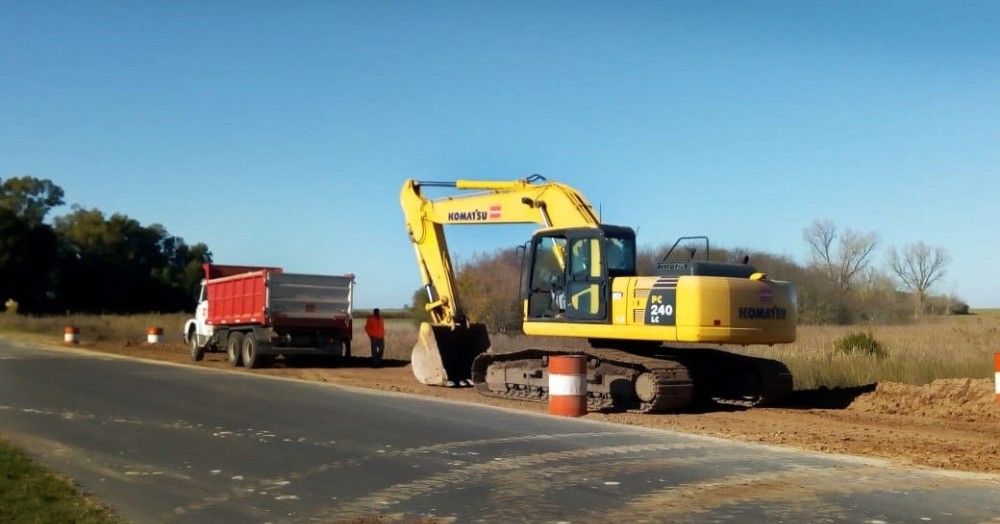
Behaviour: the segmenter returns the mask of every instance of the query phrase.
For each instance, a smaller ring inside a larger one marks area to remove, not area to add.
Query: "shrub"
[[[834,346],[835,350],[844,354],[859,354],[874,357],[880,359],[888,357],[888,352],[880,342],[876,340],[871,332],[853,332],[835,341]]]
[[[968,304],[962,302],[958,302],[949,306],[948,310],[951,315],[966,315],[970,314],[970,308]]]

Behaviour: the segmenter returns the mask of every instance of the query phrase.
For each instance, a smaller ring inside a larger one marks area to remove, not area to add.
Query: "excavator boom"
[[[465,385],[471,377],[471,364],[475,356],[489,348],[489,338],[484,326],[471,321],[462,309],[444,229],[448,225],[505,224],[538,224],[544,227],[598,227],[599,219],[586,198],[571,187],[546,180],[536,175],[528,178],[512,181],[461,180],[446,182],[408,180],[403,185],[400,200],[406,218],[408,234],[414,247],[428,301],[426,307],[432,322],[422,324],[411,359],[414,374],[420,382],[430,385]],[[430,198],[424,194],[424,188],[448,188],[471,192],[453,196]]]
[[[439,182],[406,180],[401,193],[401,204],[406,217],[408,233],[415,249],[424,285],[428,290],[429,298],[428,310],[433,323],[454,325],[464,318],[457,295],[453,269],[444,232],[444,225],[539,224],[545,227],[598,227],[599,220],[592,207],[583,195],[566,185],[547,181],[543,177],[535,176],[515,181],[490,181],[460,180],[452,182]],[[427,197],[421,189],[430,187],[443,187],[477,192],[433,199]]]

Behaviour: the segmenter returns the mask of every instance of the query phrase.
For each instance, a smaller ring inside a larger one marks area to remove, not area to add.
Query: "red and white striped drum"
[[[559,355],[549,357],[548,369],[549,379],[549,413],[555,415],[576,417],[585,415],[587,411],[587,357],[583,355]]]

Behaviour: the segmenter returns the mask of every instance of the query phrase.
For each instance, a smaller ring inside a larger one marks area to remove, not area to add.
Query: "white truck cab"
[[[206,292],[206,281],[203,279],[201,283],[200,291],[194,318],[187,320],[184,326],[183,336],[185,343],[191,347],[192,351],[196,351],[204,346],[212,337],[214,330],[213,326],[207,323],[208,313],[208,302]]]

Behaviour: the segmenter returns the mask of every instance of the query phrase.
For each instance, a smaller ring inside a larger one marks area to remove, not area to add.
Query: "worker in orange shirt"
[[[372,364],[376,367],[380,366],[385,347],[384,340],[385,333],[384,328],[384,319],[380,314],[379,308],[375,308],[372,313],[367,317],[365,325],[365,331],[370,339],[371,347]]]

